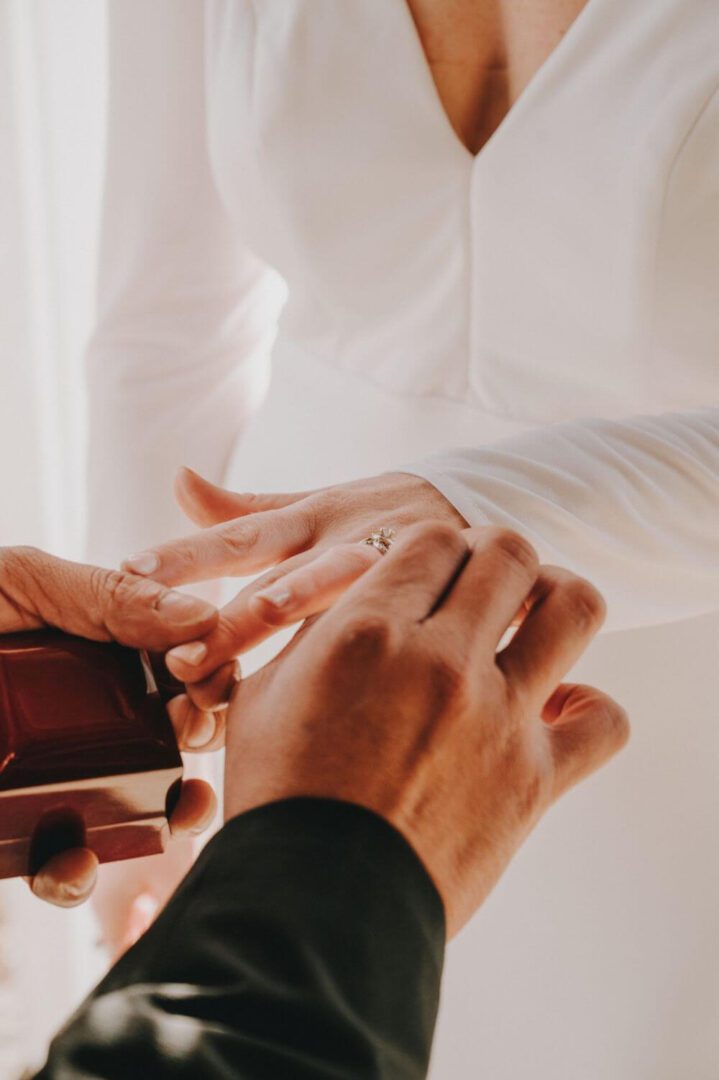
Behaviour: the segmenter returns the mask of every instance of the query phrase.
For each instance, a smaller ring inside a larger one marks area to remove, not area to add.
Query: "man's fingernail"
[[[233,678],[235,682],[239,683],[242,679],[242,670],[241,663],[239,659],[235,659],[233,666]]]
[[[202,642],[192,642],[175,647],[166,654],[168,658],[175,659],[192,666],[198,666],[206,657],[208,652],[207,645]]]
[[[159,568],[160,562],[158,555],[153,552],[143,552],[131,556],[123,562],[123,568],[140,575],[148,575],[153,573]]]
[[[184,742],[187,747],[194,749],[200,749],[211,742],[215,734],[217,721],[213,713],[201,713],[199,719],[192,724],[189,731],[184,738]]]
[[[159,610],[181,619],[196,620],[209,617],[215,610],[211,604],[197,597],[176,591],[168,591],[162,597],[158,606]]]
[[[291,591],[283,585],[278,586],[273,586],[257,592],[256,597],[270,604],[275,607],[285,607],[292,597]]]

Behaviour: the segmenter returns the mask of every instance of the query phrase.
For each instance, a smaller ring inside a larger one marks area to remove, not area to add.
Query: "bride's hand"
[[[410,474],[393,473],[311,492],[286,495],[238,495],[212,485],[187,468],[181,471],[176,482],[176,496],[185,513],[204,530],[128,558],[123,567],[169,586],[227,576],[240,576],[267,572],[244,589],[221,611],[219,623],[208,634],[171,650],[167,655],[168,668],[187,685],[196,703],[210,709],[217,703],[218,680],[212,673],[278,630],[324,610],[382,556],[376,549],[360,542],[381,528],[400,530],[416,522],[442,521],[463,529],[468,523],[432,484]]]

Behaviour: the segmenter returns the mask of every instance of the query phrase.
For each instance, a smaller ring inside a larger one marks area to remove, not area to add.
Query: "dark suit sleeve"
[[[171,1077],[185,1080],[393,1078],[411,1080],[426,1076],[438,1001],[445,933],[442,903],[422,865],[405,840],[381,818],[358,806],[328,800],[292,799],[259,808],[230,821],[210,843],[151,929],[113,968],[54,1041],[41,1080]]]

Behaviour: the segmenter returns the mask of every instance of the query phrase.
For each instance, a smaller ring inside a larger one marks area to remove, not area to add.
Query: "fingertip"
[[[200,779],[190,779],[183,782],[180,797],[176,807],[170,819],[170,829],[173,836],[190,834],[196,835],[205,831],[211,824],[217,814],[218,802],[215,792],[209,783]]]
[[[187,493],[191,493],[193,487],[198,486],[202,481],[202,477],[189,467],[182,465],[176,472],[173,483],[173,494],[182,507],[183,496]]]
[[[194,714],[187,724],[183,733],[183,744],[186,749],[197,751],[207,749],[214,740],[217,729],[217,718],[214,712],[200,710],[193,710]]]
[[[187,685],[187,692],[192,702],[197,708],[207,711],[215,711],[226,706],[229,701],[235,685],[242,677],[241,665],[239,659],[233,659],[223,664],[204,679]]]
[[[175,477],[175,484],[182,484],[188,483],[192,485],[204,486],[216,488],[215,484],[208,480],[200,473],[189,466],[185,465],[181,465],[177,470]]]
[[[176,696],[168,703],[167,710],[171,720],[179,748],[184,752],[204,752],[216,749],[223,745],[225,732],[224,715],[226,706],[211,710],[198,707],[187,693]]]
[[[60,853],[49,860],[33,878],[30,887],[35,896],[56,906],[67,908],[78,906],[88,899],[95,886],[99,861],[94,852],[87,848],[76,848]]]
[[[187,682],[186,671],[185,665],[183,665],[180,661],[175,659],[168,651],[164,657],[164,661],[167,668],[171,675],[182,682]]]
[[[166,662],[170,671],[178,677],[182,677],[182,673],[187,674],[190,668],[190,674],[196,674],[199,667],[208,656],[208,646],[202,641],[183,642],[166,653]]]
[[[236,516],[241,512],[240,500],[238,496],[211,482],[187,466],[182,466],[176,474],[173,487],[176,501],[185,514],[196,524],[205,528]]]

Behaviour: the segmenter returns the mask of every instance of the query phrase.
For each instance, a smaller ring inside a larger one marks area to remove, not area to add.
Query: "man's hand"
[[[203,600],[170,590],[146,579],[129,574],[78,564],[51,556],[32,548],[0,548],[0,633],[30,630],[49,625],[97,641],[116,641],[127,646],[161,651],[211,631],[218,621],[218,610]],[[91,895],[98,864],[92,851],[76,848],[54,857],[30,883],[35,895],[62,906],[75,906]],[[210,786],[199,779],[185,782],[170,824],[172,836],[202,831],[215,814],[215,796]],[[189,707],[184,694],[170,709],[180,742],[184,747],[208,721],[199,710]],[[232,674],[227,670],[218,677],[228,679]]]
[[[95,641],[116,641],[127,646],[161,651],[188,640],[188,635],[207,633],[217,624],[218,611],[205,601],[158,585],[153,581],[132,574],[79,564],[55,557],[30,547],[0,548],[0,633],[30,630],[49,625]]]
[[[490,528],[465,533],[437,524],[409,528],[387,555],[344,595],[331,610],[304,629],[277,660],[238,686],[231,705],[227,736],[225,792],[227,818],[262,804],[294,796],[328,797],[360,804],[383,816],[405,836],[425,865],[444,901],[449,934],[456,933],[482,902],[521,843],[552,802],[614,754],[628,738],[627,717],[613,701],[592,688],[559,684],[604,621],[604,604],[593,586],[558,569],[540,568],[534,551],[520,536]],[[512,641],[498,653],[498,645],[520,610],[525,616]]]

